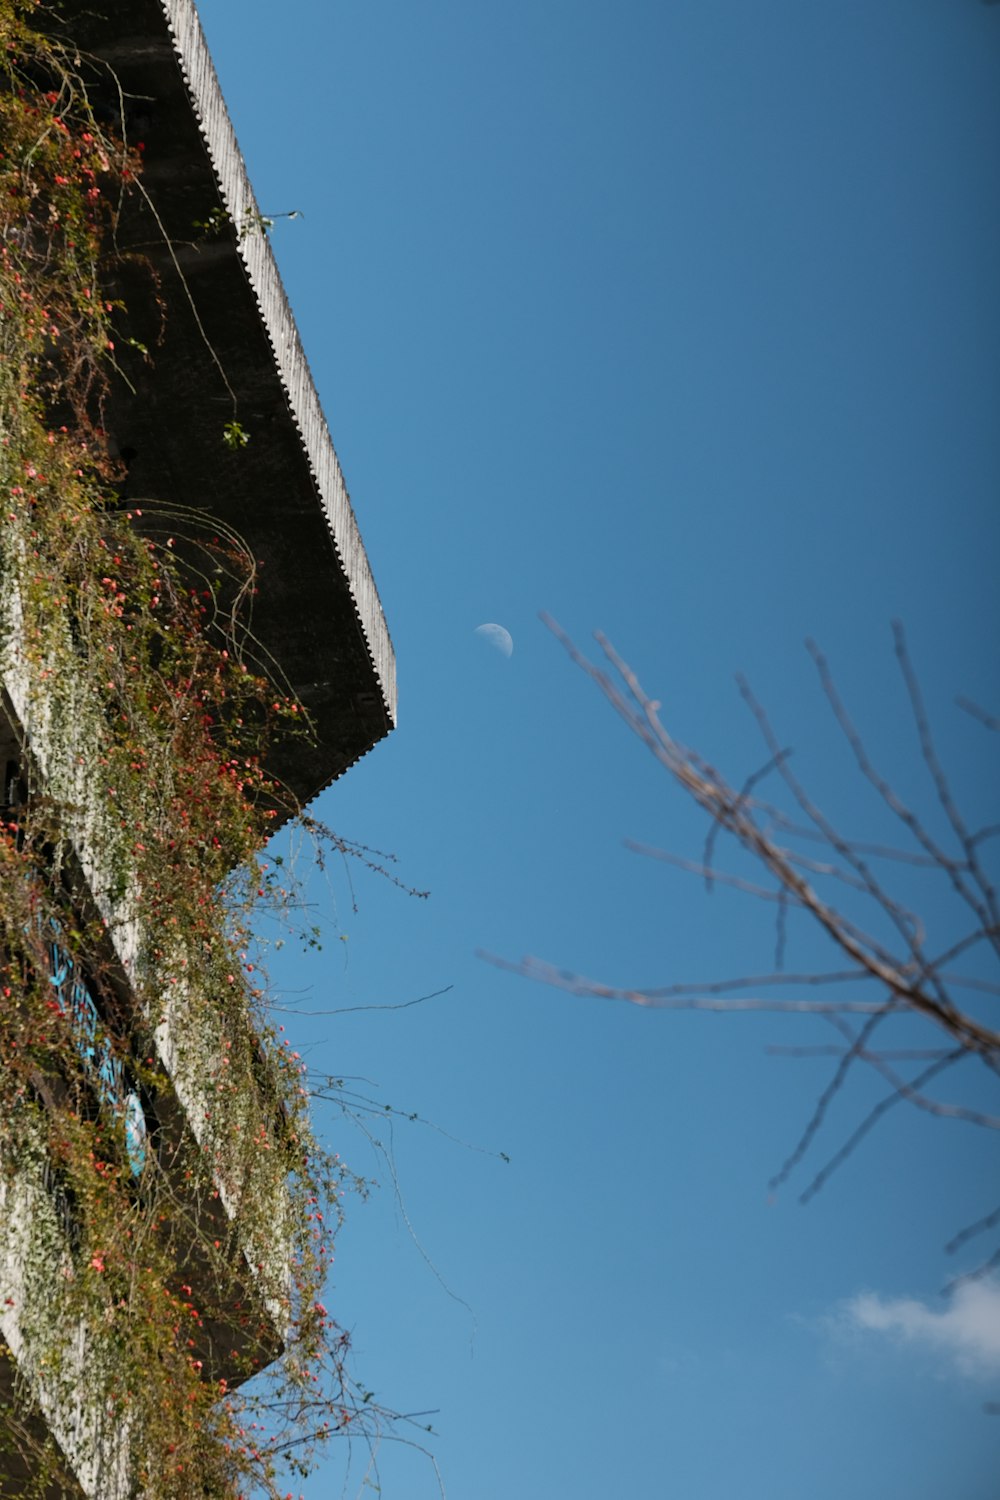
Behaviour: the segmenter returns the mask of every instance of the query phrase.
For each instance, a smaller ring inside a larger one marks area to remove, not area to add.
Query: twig
[[[828,1179],[850,1156],[860,1142],[889,1109],[903,1101],[905,1095],[899,1090],[895,1090],[875,1105],[845,1143],[816,1175],[810,1184],[800,1196],[800,1202],[806,1204],[820,1191]],[[911,1090],[918,1091],[933,1078],[966,1055],[964,1048],[958,1048],[933,1063],[912,1083]]]
[[[754,787],[780,766],[783,761],[793,752],[787,748],[775,752],[763,766],[748,776],[736,797],[730,811],[735,817],[747,804]],[[709,871],[712,867],[715,843],[720,829],[725,825],[717,818],[710,826],[706,839],[703,857],[703,863]],[[706,889],[710,892],[712,888],[710,878],[706,876]]]
[[[955,701],[958,706],[989,729],[995,732],[1000,732],[1000,718],[989,713],[973,701],[966,697],[960,695]]]
[[[893,624],[895,647],[915,718],[923,757],[930,773],[941,805],[966,856],[970,871],[982,895],[988,917],[984,915],[981,905],[970,898],[970,904],[985,928],[1000,928],[1000,917],[994,888],[981,865],[975,845],[972,841],[951,791],[947,777],[937,755],[919,683],[912,666],[902,624],[897,619]],[[1000,957],[1000,940],[993,944]]]
[[[746,999],[719,998],[719,991],[736,986],[732,980],[726,986],[707,985],[701,993],[693,986],[670,987],[666,990],[647,990],[616,988],[555,967],[537,958],[527,957],[518,962],[513,962],[483,950],[477,950],[477,956],[496,967],[577,995],[599,998],[626,1000],[638,1005],[656,1009],[728,1012],[758,1011],[778,1013],[825,1014],[880,1014],[885,1008],[884,1002],[838,1001],[831,1002],[791,1001],[758,997]]]
[[[275,1005],[271,1008],[283,1014],[294,1014],[312,1017],[326,1017],[350,1013],[382,1011],[396,1011],[412,1007],[440,997],[450,992],[455,986],[449,985],[434,992],[402,1002],[392,1003],[375,1003],[321,1010],[308,1010]]]
[[[789,1046],[777,1044],[770,1044],[764,1048],[767,1055],[795,1058],[832,1057],[839,1057],[844,1055],[848,1048],[834,1044],[819,1044],[811,1046]],[[865,1053],[866,1056],[875,1056],[888,1061],[922,1061],[939,1059],[948,1055],[946,1051],[940,1049],[901,1048],[897,1049],[881,1049],[876,1053]]]
[[[959,1231],[945,1246],[946,1253],[954,1253],[972,1238],[1000,1224],[1000,1206],[988,1214]]]
[[[831,1080],[820,1096],[812,1114],[800,1136],[798,1142],[777,1173],[770,1180],[769,1189],[773,1192],[783,1185],[805,1154],[822,1125],[830,1105],[842,1087],[853,1063],[858,1057],[868,1039],[892,1008],[891,1002],[867,1020],[858,1036],[841,1058]]]

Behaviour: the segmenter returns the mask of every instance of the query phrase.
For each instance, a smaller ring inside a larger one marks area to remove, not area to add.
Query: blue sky
[[[997,711],[997,485],[1000,478],[1000,13],[972,0],[763,0],[623,0],[285,0],[199,0],[203,21],[263,212],[303,214],[276,224],[273,242],[343,465],[398,653],[401,727],[319,802],[318,813],[344,834],[398,854],[404,878],[433,892],[426,904],[359,877],[357,915],[335,874],[324,953],[279,956],[273,974],[288,1007],[327,1011],[449,993],[405,1010],[288,1018],[312,1065],[511,1163],[416,1125],[396,1125],[395,1157],[406,1219],[365,1139],[335,1112],[323,1124],[333,1147],[384,1184],[369,1204],[349,1206],[330,1306],[353,1334],[363,1376],[390,1405],[437,1410],[435,1450],[451,1500],[676,1496],[688,1500],[993,1499],[1000,1457],[1000,1422],[981,1409],[1000,1396],[1000,1295],[944,1302],[939,1288],[964,1262],[941,1252],[954,1230],[996,1205],[997,1140],[966,1125],[897,1109],[806,1209],[800,1175],[769,1205],[767,1185],[807,1117],[831,1064],[769,1056],[765,1045],[826,1041],[821,1023],[663,1014],[547,990],[484,965],[475,950],[535,955],[618,984],[706,979],[771,967],[772,930],[760,908],[623,849],[626,835],[698,857],[703,825],[536,620],[544,607],[581,642],[600,627],[638,670],[671,727],[739,782],[765,758],[732,676],[745,671],[812,789],[859,836],[887,831],[834,732],[802,640],[820,641],[874,753],[907,796],[931,805],[892,653],[889,619],[904,620],[940,744],[973,822],[996,820],[995,738],[953,707],[960,692]],[[415,1500],[438,1493],[432,1470],[415,1454],[388,1445],[378,1454],[384,1494]],[[883,1088],[863,1077],[834,1106],[825,1145],[832,1152]],[[306,1487],[310,1498],[342,1493],[343,1450]],[[482,621],[502,622],[516,643],[508,661],[473,633]],[[804,933],[792,932],[796,961],[824,963]]]

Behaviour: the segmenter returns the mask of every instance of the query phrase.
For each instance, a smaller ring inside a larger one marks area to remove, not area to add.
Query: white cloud
[[[991,1375],[1000,1372],[1000,1279],[984,1277],[962,1284],[936,1308],[912,1298],[887,1298],[871,1292],[861,1293],[842,1305],[838,1322],[842,1328],[886,1335],[899,1342],[922,1347],[945,1357],[966,1374]]]

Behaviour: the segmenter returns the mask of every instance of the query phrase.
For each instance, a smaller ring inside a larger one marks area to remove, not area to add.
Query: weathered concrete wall
[[[119,1413],[111,1413],[97,1396],[101,1384],[94,1379],[93,1356],[85,1329],[68,1311],[60,1294],[60,1278],[71,1274],[69,1254],[52,1256],[63,1234],[54,1202],[45,1185],[45,1147],[39,1139],[35,1153],[20,1151],[18,1176],[9,1182],[0,1174],[0,1337],[9,1350],[18,1376],[9,1360],[0,1360],[0,1389],[11,1390],[16,1377],[28,1381],[38,1412],[67,1461],[69,1473],[75,1475],[79,1494],[90,1500],[130,1500],[128,1433]],[[15,1455],[0,1455],[3,1494],[18,1492],[13,1487],[33,1479],[29,1466]],[[68,1491],[62,1482],[46,1491],[53,1500],[65,1500]]]
[[[143,1006],[134,997],[135,1017],[170,1081],[170,1089],[153,1099],[156,1162],[148,1165],[170,1185],[165,1201],[183,1218],[184,1276],[206,1309],[213,1303],[206,1288],[218,1289],[219,1273],[204,1248],[214,1239],[227,1241],[243,1193],[251,1194],[267,1236],[239,1243],[227,1272],[229,1295],[255,1314],[251,1351],[265,1364],[280,1352],[288,1313],[290,1254],[286,1237],[287,1199],[283,1176],[271,1166],[269,1147],[276,1121],[273,1102],[254,1087],[218,1088],[229,1041],[223,1013],[181,978],[165,993],[150,992],[142,960],[153,938],[135,904],[135,880],[121,877],[129,869],[131,832],[122,830],[119,806],[110,812],[92,763],[103,729],[102,704],[85,676],[64,669],[72,650],[69,626],[53,607],[48,622],[58,647],[49,666],[25,655],[22,642],[21,595],[9,561],[19,550],[11,535],[17,524],[3,526],[6,561],[0,605],[0,751],[20,761],[27,793],[43,793],[50,807],[61,808],[62,844],[53,849],[53,859],[71,873],[81,907],[96,913],[105,924],[111,969],[124,989],[147,996]],[[89,1500],[123,1500],[129,1495],[127,1431],[101,1407],[92,1349],[66,1298],[73,1257],[46,1179],[46,1149],[40,1139],[34,1149],[17,1148],[18,1174],[6,1178],[0,1144],[0,1335]],[[233,1387],[245,1376],[238,1334],[231,1325],[216,1329],[206,1311],[203,1355],[215,1378],[225,1375]],[[197,1152],[219,1197],[191,1197],[185,1168]],[[197,961],[177,954],[178,973],[197,973]],[[2,1482],[17,1474],[0,1454]],[[0,1388],[13,1377],[9,1366],[0,1369]]]
[[[143,186],[127,203],[117,235],[122,254],[116,289],[128,309],[129,330],[151,350],[149,358],[118,350],[129,381],[114,384],[104,418],[124,465],[121,500],[134,506],[148,500],[153,515],[191,515],[243,538],[259,569],[253,620],[256,663],[303,702],[316,733],[282,747],[269,769],[305,803],[389,732],[396,722],[395,661],[386,623],[331,438],[191,0],[62,0],[57,12],[84,56],[96,107],[146,147]],[[86,750],[100,733],[100,705],[87,701],[77,683],[56,676],[44,684],[19,650],[18,591],[7,579],[2,603],[4,652],[0,672],[11,728],[38,784],[68,810],[64,838],[94,909],[106,920],[121,984],[141,990],[142,927],[131,907],[115,830],[88,783]],[[60,1334],[76,1399],[56,1391],[39,1365],[38,1312],[47,1300],[35,1282],[34,1234],[59,1235],[41,1157],[36,1171],[27,1169],[0,1189],[0,1332],[29,1378],[50,1428],[77,1469],[83,1494],[108,1500],[125,1496],[126,1437],[86,1397],[87,1348],[68,1322]],[[211,1060],[222,1037],[191,1034],[183,984],[144,1018],[173,1086],[173,1130],[213,1153],[222,1135]],[[253,1299],[257,1263],[266,1264],[271,1293],[255,1290],[271,1317],[274,1350],[280,1342],[282,1309],[274,1288],[286,1263],[281,1192],[277,1192],[269,1246],[244,1245],[239,1259]],[[236,1155],[216,1168],[222,1214],[232,1214],[253,1159]],[[267,1114],[267,1101],[244,1099],[227,1123],[247,1136]],[[220,440],[227,420],[238,420],[250,435],[248,447],[230,452]],[[221,214],[223,233],[203,236],[195,226]],[[60,1320],[58,1285],[48,1298],[49,1317]],[[115,851],[116,878],[108,877],[108,850]]]

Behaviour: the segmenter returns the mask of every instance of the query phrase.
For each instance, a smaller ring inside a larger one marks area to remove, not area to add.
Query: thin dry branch
[[[785,954],[787,942],[787,934],[788,912],[790,903],[786,894],[782,892],[779,901],[775,924],[775,939],[774,962],[776,970],[782,971],[784,967]]]
[[[1000,917],[995,890],[980,862],[977,849],[953,796],[948,779],[937,754],[919,682],[913,667],[901,622],[893,621],[893,631],[896,653],[908,692],[917,728],[923,758],[933,781],[941,806],[965,854],[971,874],[980,891],[983,905],[971,898],[970,903],[985,930],[995,932],[1000,926]],[[994,938],[995,951],[1000,957],[1000,938]]]
[[[960,696],[955,700],[957,705],[987,728],[995,732],[1000,732],[1000,718],[991,714],[973,701],[966,697]]]
[[[953,1253],[974,1237],[1000,1224],[1000,1206],[996,1209],[959,1231],[945,1246],[946,1253]]]
[[[783,749],[775,752],[764,765],[747,777],[737,796],[734,806],[735,811],[748,805],[752,792],[766,777],[779,768],[781,764],[791,753],[790,749]],[[717,819],[710,825],[706,838],[703,857],[703,863],[710,871],[713,863],[715,843],[722,825]],[[706,888],[711,891],[711,880],[706,876]]]
[[[899,1089],[895,1089],[873,1107],[844,1143],[815,1176],[809,1185],[800,1196],[800,1202],[807,1203],[820,1191],[835,1171],[848,1160],[862,1140],[889,1110],[905,1100],[907,1095]],[[909,1085],[909,1092],[918,1094],[932,1079],[967,1055],[964,1049],[956,1048],[929,1066]]]
[[[535,957],[527,956],[519,961],[510,961],[484,950],[477,950],[477,956],[496,967],[577,995],[628,1001],[647,1008],[674,1010],[697,1010],[713,1012],[759,1012],[813,1014],[881,1014],[886,1003],[848,1000],[825,1002],[758,997],[748,998],[724,998],[722,991],[750,981],[728,981],[700,988],[686,985],[661,989],[631,989],[614,987],[556,967]],[[778,974],[764,981],[770,983],[803,978]],[[812,977],[804,982],[817,982]]]
[[[794,902],[784,887],[765,887],[702,862],[689,860],[661,848],[627,838],[622,843],[630,851],[701,876],[709,893],[716,882],[755,896],[759,899],[787,907]],[[810,873],[834,879],[854,890],[868,894],[867,884],[830,861],[819,861],[787,848],[782,848],[782,852],[791,864]],[[902,919],[910,923],[914,931],[922,935],[922,925],[919,916],[901,903],[893,901],[892,906]]]
[[[645,987],[611,985],[530,956],[515,962],[486,953],[480,955],[495,966],[578,996],[623,1000],[645,1008],[733,1013],[767,1012],[819,1016],[839,1030],[842,1045],[770,1049],[787,1055],[831,1057],[835,1068],[793,1149],[772,1180],[772,1189],[784,1183],[808,1154],[857,1062],[873,1069],[892,1089],[863,1118],[807,1185],[802,1202],[814,1196],[888,1110],[903,1101],[932,1115],[997,1129],[1000,1118],[981,1109],[928,1097],[925,1086],[967,1057],[974,1057],[1000,1075],[1000,1032],[989,1013],[956,1001],[959,990],[996,998],[1000,987],[990,976],[952,971],[957,959],[980,961],[985,950],[1000,955],[1000,918],[995,891],[982,862],[981,848],[1000,826],[968,828],[935,748],[925,705],[900,625],[893,625],[895,651],[910,703],[919,750],[956,849],[946,848],[875,766],[838,690],[825,656],[809,642],[822,690],[859,769],[913,841],[914,848],[844,837],[798,779],[765,711],[743,678],[737,681],[767,746],[768,761],[735,789],[709,761],[673,737],[662,722],[660,702],[650,698],[633,669],[600,632],[595,637],[606,664],[590,661],[550,617],[541,617],[572,660],[594,683],[629,729],[710,820],[700,861],[629,839],[625,847],[697,875],[711,892],[716,883],[777,906],[775,968],[769,973],[697,983],[681,982]],[[940,874],[975,922],[970,931],[932,947],[920,917],[889,888],[885,869],[894,865]],[[847,966],[825,972],[783,972],[788,924],[805,917],[834,944]],[[870,1046],[876,1028],[902,1017],[923,1019],[948,1038],[948,1047]],[[757,866],[761,879],[716,868],[716,842],[727,833]],[[762,780],[776,774],[795,805],[796,816],[756,794]],[[853,893],[852,916],[834,906],[824,894],[831,881]],[[1000,729],[1000,721],[962,699],[962,707],[991,729]],[[895,1063],[926,1064],[913,1078],[902,1077]],[[970,1228],[969,1234],[1000,1223],[999,1210]],[[813,999],[803,992],[821,986],[844,992]],[[797,842],[822,846],[827,855],[802,853]],[[856,1015],[864,1021],[858,1030],[847,1022]]]
[[[831,1016],[826,1019],[838,1029],[858,1058],[870,1065],[905,1099],[921,1109],[940,1118],[958,1119],[989,1129],[1000,1129],[1000,1118],[965,1106],[946,1103],[928,1098],[907,1081],[900,1078],[890,1066],[884,1055],[859,1044],[863,1038],[855,1038],[848,1025],[839,1017]]]
[[[694,873],[704,878],[706,889],[711,891],[715,882],[754,896],[765,901],[777,903],[787,899],[780,890],[762,886],[699,861],[688,860],[663,849],[639,843],[631,839],[625,839],[622,844],[631,852],[671,865],[688,873]]]
[[[997,919],[993,893],[980,868],[975,847],[955,804],[947,779],[936,754],[921,694],[910,660],[902,628],[898,621],[893,626],[895,649],[912,707],[923,757],[931,773],[938,796],[966,858],[962,861],[953,860],[928,831],[922,821],[875,768],[861,738],[840,697],[825,657],[813,641],[807,642],[807,648],[815,663],[825,695],[862,773],[922,848],[933,866],[946,872],[956,893],[969,905],[984,930]],[[986,896],[986,903],[976,897],[963,877],[970,873]]]
[[[790,1046],[770,1043],[764,1050],[768,1055],[797,1058],[843,1057],[848,1049],[844,1046],[830,1043],[807,1046]],[[881,1049],[871,1055],[887,1061],[923,1061],[939,1059],[949,1054],[940,1049],[908,1048]]]
[[[910,953],[906,968],[913,964],[935,993],[929,996],[913,985],[904,985],[910,992],[904,997],[914,1008],[943,1021],[952,1010],[947,994],[923,954],[922,934],[911,930],[899,907],[888,895],[868,864],[835,829],[785,763],[778,766],[782,777],[801,809],[827,840],[838,856],[855,870],[868,894],[896,928]],[[881,978],[891,992],[898,993],[899,983],[890,976],[897,960],[881,945],[869,940],[866,955],[842,915],[826,905],[806,886],[812,901],[813,914],[830,937],[847,951],[854,954]],[[768,717],[741,675],[737,680],[742,695],[753,713],[766,744],[773,746],[776,742]],[[768,840],[753,850],[781,877],[779,862],[789,871],[789,864]]]
[[[819,1098],[813,1112],[793,1150],[769,1183],[769,1189],[774,1192],[787,1181],[792,1172],[805,1155],[823,1123],[832,1101],[842,1088],[852,1064],[857,1060],[870,1037],[891,1008],[891,1003],[868,1019],[858,1036],[851,1044],[839,1061],[833,1076]]]
[[[851,838],[848,842],[856,853],[888,861],[928,869],[936,869],[936,863],[932,857],[886,844]],[[827,845],[826,837],[814,828],[809,827],[790,817],[785,811],[770,803],[759,801],[755,805],[760,812],[766,815],[775,828],[797,839]]]
[[[859,931],[844,915],[824,900],[756,820],[754,806],[705,761],[673,738],[659,718],[660,703],[648,697],[635,673],[600,632],[595,638],[618,679],[585,657],[550,616],[541,617],[577,666],[595,683],[619,715],[670,774],[723,831],[730,833],[766,870],[794,906],[804,910],[851,961],[876,980],[896,1002],[942,1028],[967,1050],[1000,1055],[1000,1032],[954,1004],[938,970],[925,953],[920,938],[859,852],[833,828],[789,768],[787,754],[776,738],[766,714],[744,681],[739,686],[759,725],[771,757],[767,769],[775,769],[810,822],[845,865],[853,871],[883,917],[887,917],[901,937],[907,953],[901,960],[872,936]],[[580,993],[592,993],[649,1005],[651,992],[598,986],[532,959],[529,976]],[[858,1010],[857,1001],[828,1008],[841,1012]],[[745,1004],[740,1008],[769,1008]],[[815,1009],[810,1001],[801,1008]]]

